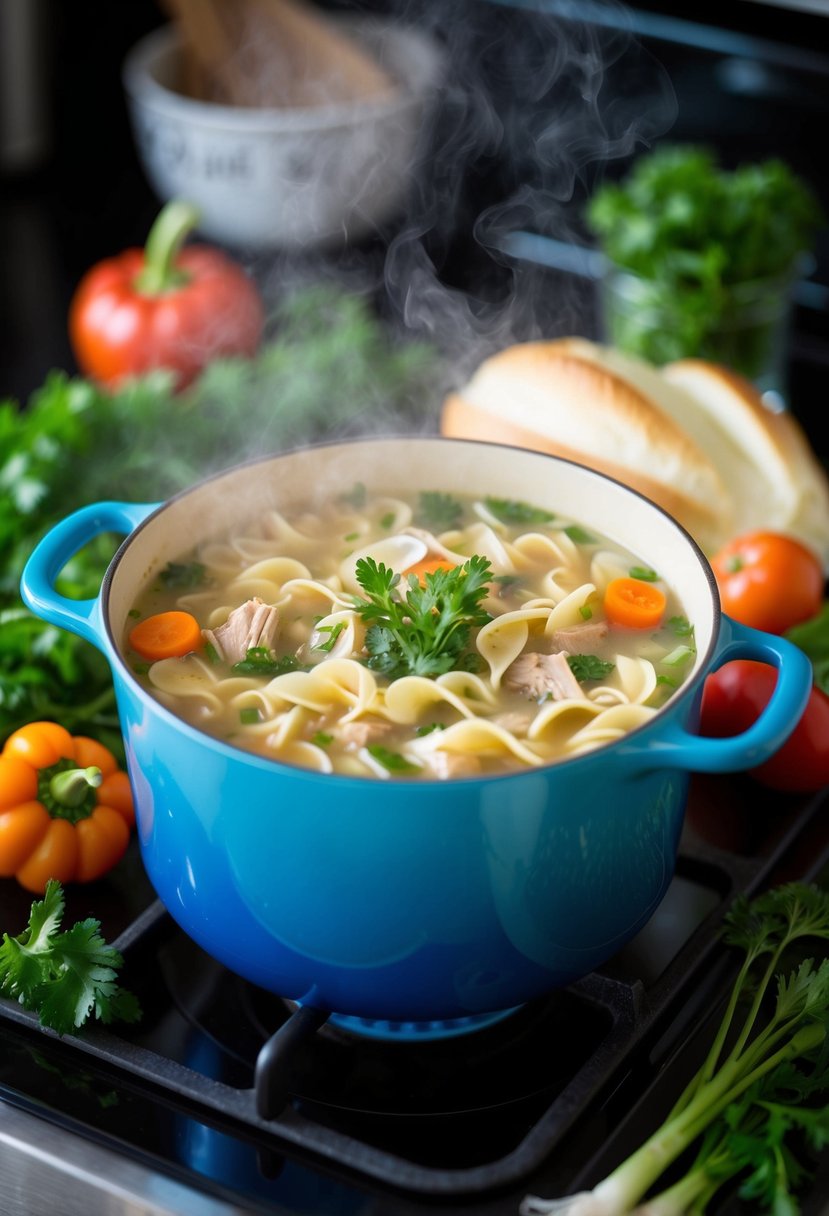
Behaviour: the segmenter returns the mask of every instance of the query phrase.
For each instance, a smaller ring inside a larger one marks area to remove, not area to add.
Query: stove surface
[[[627,1154],[660,1119],[695,1066],[733,972],[733,960],[717,940],[716,927],[735,896],[796,877],[829,883],[826,793],[806,800],[772,796],[744,778],[694,778],[676,874],[664,900],[642,932],[599,971],[478,1029],[397,1024],[333,1025],[314,1010],[298,1008],[244,981],[204,954],[176,925],[154,897],[136,852],[94,889],[68,888],[66,922],[92,914],[126,958],[121,981],[138,994],[145,1014],[137,1027],[90,1027],[60,1040],[14,1003],[0,1001],[0,1197],[9,1216],[58,1210],[31,1192],[53,1184],[63,1213],[186,1213],[225,1216],[239,1212],[380,1215],[474,1211],[479,1216],[514,1213],[526,1192],[552,1197],[591,1185]],[[16,933],[27,921],[30,897],[6,881],[0,887],[3,923]],[[820,1216],[826,1170],[803,1200],[803,1216]],[[732,1197],[716,1211],[743,1215],[748,1210]]]

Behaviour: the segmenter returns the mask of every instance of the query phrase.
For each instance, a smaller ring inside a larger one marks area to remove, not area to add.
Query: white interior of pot
[[[128,612],[143,587],[170,561],[178,560],[200,542],[247,529],[268,509],[290,510],[293,506],[311,506],[350,490],[360,481],[371,491],[392,495],[430,490],[467,495],[518,499],[571,519],[632,551],[646,565],[656,569],[677,595],[695,631],[698,667],[712,640],[716,614],[710,569],[693,541],[676,522],[643,497],[589,469],[547,455],[497,445],[437,438],[390,440],[366,440],[303,450],[244,465],[204,482],[169,503],[135,532],[116,567],[106,608],[116,648],[120,647]]]

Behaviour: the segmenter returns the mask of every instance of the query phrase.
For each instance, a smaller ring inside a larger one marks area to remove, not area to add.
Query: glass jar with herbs
[[[721,363],[753,380],[761,390],[783,391],[793,287],[809,270],[813,243],[824,218],[812,188],[779,159],[721,169],[711,151],[700,147],[666,145],[637,159],[626,178],[600,186],[588,205],[588,222],[597,236],[606,263],[600,282],[600,302],[605,341],[659,365],[684,357],[698,357]]]

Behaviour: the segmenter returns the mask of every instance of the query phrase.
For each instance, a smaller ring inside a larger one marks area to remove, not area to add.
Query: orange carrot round
[[[413,574],[417,576],[421,586],[425,587],[426,583],[425,578],[426,574],[432,574],[439,570],[451,570],[456,568],[456,564],[442,558],[427,557],[416,563],[406,568],[404,572],[406,576]]]
[[[604,599],[604,610],[607,620],[612,624],[632,628],[642,629],[653,628],[659,625],[665,610],[667,601],[664,593],[652,583],[629,577],[622,577],[611,581],[606,588]]]
[[[200,648],[202,641],[200,625],[191,614],[183,611],[175,610],[156,614],[146,618],[135,626],[129,633],[129,645],[146,660],[155,661],[171,657],[180,657]]]

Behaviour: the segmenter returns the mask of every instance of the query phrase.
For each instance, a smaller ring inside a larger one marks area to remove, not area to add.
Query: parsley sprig
[[[121,954],[106,943],[100,933],[100,922],[92,917],[79,921],[67,930],[60,930],[65,904],[62,885],[54,879],[47,883],[43,900],[33,902],[28,927],[15,938],[5,932],[0,949],[0,995],[16,999],[25,1008],[39,1013],[40,1023],[62,1035],[81,1027],[92,1013],[105,1024],[117,1020],[133,1022],[140,1018],[141,1010],[135,995],[116,984],[118,968],[124,963]]]
[[[407,576],[405,597],[400,594],[401,576],[370,557],[359,559],[356,565],[356,578],[368,599],[355,598],[355,608],[368,626],[365,643],[369,655],[367,666],[393,679],[406,675],[434,677],[454,669],[473,670],[479,656],[467,651],[472,629],[485,624],[492,618],[480,605],[487,592],[491,564],[485,557],[473,556],[460,566],[426,574],[422,586],[414,573]]]

